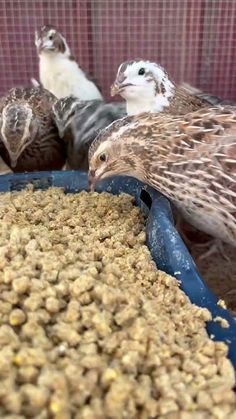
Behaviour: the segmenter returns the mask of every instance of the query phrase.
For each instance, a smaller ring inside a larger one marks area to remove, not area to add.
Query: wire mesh
[[[34,31],[45,24],[51,24],[56,26],[63,32],[73,53],[81,67],[95,77],[106,98],[110,99],[109,90],[119,65],[123,60],[140,57],[153,60],[163,65],[177,82],[185,81],[214,94],[230,99],[236,99],[236,0],[53,0],[49,1],[41,0],[0,0],[0,95],[13,86],[29,85],[31,77],[38,77],[38,61],[34,43]]]

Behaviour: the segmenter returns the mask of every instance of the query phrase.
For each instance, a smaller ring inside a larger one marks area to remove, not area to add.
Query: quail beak
[[[58,124],[58,130],[59,136],[62,140],[63,139],[65,132],[65,131],[64,127],[60,127]]]
[[[37,50],[39,54],[44,48],[44,45],[42,44],[44,44],[42,40],[38,40],[37,43]]]
[[[96,176],[96,171],[94,170],[90,170],[88,174],[88,175],[89,191],[94,192],[96,184],[96,183],[98,179]]]
[[[23,142],[21,142],[17,144],[12,144],[6,143],[4,142],[6,148],[8,152],[11,164],[11,167],[16,167],[17,163],[18,160],[23,150],[22,143]]]
[[[124,84],[117,82],[115,82],[111,87],[111,95],[112,97],[120,93],[125,87],[131,86],[134,84],[130,83],[124,83]]]
[[[40,41],[39,42],[37,48],[39,53],[43,51],[53,51],[55,50],[54,46],[48,46],[46,41],[45,43],[43,40],[42,40]]]
[[[11,163],[11,167],[14,167],[12,168],[16,167],[18,158],[19,158],[19,153],[10,152],[9,150],[9,155]]]
[[[119,83],[114,83],[111,87],[111,95],[112,97],[118,94],[120,90],[120,88],[118,84]]]

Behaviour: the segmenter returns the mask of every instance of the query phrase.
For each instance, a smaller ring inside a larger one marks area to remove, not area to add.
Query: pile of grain
[[[186,419],[235,418],[236,404],[233,389],[235,382],[234,371],[226,356],[228,348],[222,343],[215,343],[208,338],[204,325],[210,318],[209,311],[193,306],[180,290],[176,280],[156,269],[145,244],[144,221],[140,211],[133,205],[131,197],[124,195],[118,196],[82,193],[75,195],[66,195],[59,189],[52,188],[46,192],[33,192],[29,189],[19,193],[0,195],[0,306],[0,418],[27,418],[90,419],[153,418]]]

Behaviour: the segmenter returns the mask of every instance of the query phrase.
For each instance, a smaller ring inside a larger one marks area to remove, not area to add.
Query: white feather
[[[71,95],[75,96],[82,100],[102,99],[102,96],[95,84],[92,81],[88,80],[84,72],[83,72],[75,61],[69,59],[67,55],[61,53],[53,54],[42,52],[39,57],[39,67],[40,81],[44,87],[51,92],[58,98],[62,98]]]
[[[121,91],[120,94],[126,101],[127,115],[135,115],[144,112],[148,112],[157,113],[163,111],[163,109],[170,105],[170,100],[174,94],[175,88],[174,84],[172,83],[164,69],[159,65],[149,61],[142,60],[138,61],[132,61],[127,66],[124,72],[125,79],[124,84],[130,84]],[[139,68],[144,68],[146,72],[152,74],[155,80],[151,81],[148,81],[145,75],[139,75]],[[165,88],[165,92],[164,94],[156,92],[156,83],[163,84]],[[118,70],[118,75],[121,69],[122,63]]]

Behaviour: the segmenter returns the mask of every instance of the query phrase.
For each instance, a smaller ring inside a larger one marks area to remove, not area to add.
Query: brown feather
[[[217,237],[236,246],[236,109],[232,107],[202,109],[184,116],[145,114],[127,118],[114,123],[97,138],[89,151],[90,169],[99,170],[99,162],[97,158],[101,149],[108,154],[107,164],[109,175],[130,174],[149,184],[170,198],[179,209],[187,220],[200,230]],[[106,177],[106,170],[104,169],[101,178]],[[111,165],[115,166],[115,171],[110,170]],[[132,160],[132,166],[128,160]]]
[[[170,106],[163,111],[168,114],[179,115],[184,115],[190,112],[193,112],[204,107],[210,106],[208,102],[202,99],[187,92],[184,88],[178,87],[177,86],[175,92],[173,96],[170,100]]]
[[[34,116],[34,123],[37,124],[38,130],[36,136],[32,140],[32,141],[24,150],[18,159],[15,167],[12,167],[9,155],[4,143],[0,140],[0,153],[4,161],[11,167],[14,172],[46,170],[52,170],[61,169],[65,162],[66,157],[65,146],[63,142],[58,135],[58,131],[54,123],[52,113],[52,106],[56,99],[51,93],[41,87],[37,88],[31,87],[33,88],[19,88],[11,89],[6,97],[3,97],[0,101],[0,114],[2,115],[4,109],[8,104],[23,105],[27,104],[32,109]],[[12,126],[12,136],[14,136],[14,126]]]

